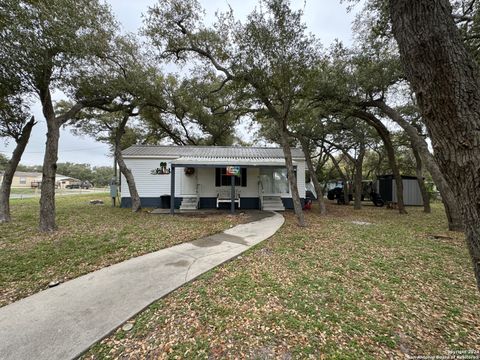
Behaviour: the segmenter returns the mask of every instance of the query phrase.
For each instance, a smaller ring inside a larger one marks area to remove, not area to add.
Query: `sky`
[[[304,19],[310,32],[314,34],[320,40],[324,47],[328,47],[336,38],[346,44],[350,44],[353,40],[351,26],[355,11],[348,13],[346,4],[341,4],[339,0],[291,0],[292,8],[304,10]],[[87,163],[93,166],[112,165],[112,159],[107,145],[96,142],[91,138],[73,135],[68,128],[61,130],[59,146],[58,162],[66,162]],[[123,32],[136,32],[142,25],[142,14],[147,12],[148,7],[162,0],[107,0],[111,7],[114,14],[121,25]],[[35,104],[31,109],[37,121],[37,125],[33,129],[30,141],[22,158],[21,164],[34,165],[42,164],[46,138],[46,123],[39,104]],[[206,12],[205,23],[213,22],[216,10],[226,11],[230,5],[236,17],[242,19],[255,8],[258,0],[199,0]],[[0,152],[10,158],[14,146],[14,141],[8,143],[0,144]]]

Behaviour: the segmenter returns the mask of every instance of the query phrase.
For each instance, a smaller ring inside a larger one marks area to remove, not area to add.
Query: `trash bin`
[[[171,196],[169,195],[164,195],[160,196],[160,205],[162,209],[168,209],[170,208]]]

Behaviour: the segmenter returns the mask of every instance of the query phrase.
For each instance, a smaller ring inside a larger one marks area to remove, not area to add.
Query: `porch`
[[[174,214],[176,209],[183,211],[194,211],[198,209],[223,209],[228,208],[232,214],[236,210],[255,209],[281,211],[290,206],[291,198],[286,168],[283,159],[243,159],[227,158],[223,159],[213,158],[179,158],[171,162],[170,197],[176,201],[170,201],[170,213]],[[228,167],[236,167],[240,170],[238,175],[230,175],[226,172]],[[175,176],[180,176],[180,181],[176,181]],[[176,189],[177,185],[181,189]]]

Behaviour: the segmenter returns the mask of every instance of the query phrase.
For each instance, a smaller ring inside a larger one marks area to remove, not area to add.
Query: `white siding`
[[[170,194],[170,174],[162,175],[152,175],[150,171],[159,167],[160,162],[164,161],[167,162],[167,166],[169,169],[171,165],[170,160],[154,159],[125,159],[126,166],[131,170],[134,177],[138,193],[140,197],[157,197]],[[176,189],[175,196],[179,196],[180,192],[181,176],[185,176],[183,170],[184,169],[176,169],[175,178]],[[125,177],[122,175],[121,183],[122,185],[122,197],[130,197],[130,195]]]
[[[302,162],[298,162],[297,169],[297,185],[299,193],[300,198],[305,198],[306,194],[305,183],[305,179],[306,163],[307,162],[303,161]]]

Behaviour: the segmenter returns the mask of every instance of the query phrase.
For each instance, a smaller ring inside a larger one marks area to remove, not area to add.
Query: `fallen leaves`
[[[293,214],[286,212],[286,223],[275,236],[244,254],[242,258],[225,264],[172,293],[141,314],[142,323],[137,325],[138,331],[118,340],[121,329],[85,354],[84,359],[120,359],[127,353],[137,358],[200,359],[242,359],[246,358],[313,359],[347,358],[378,359],[398,359],[406,356],[442,354],[456,348],[479,349],[480,317],[479,299],[462,236],[456,233],[447,233],[451,240],[432,243],[429,234],[447,231],[442,209],[437,205],[431,215],[413,207],[405,217],[379,208],[365,207],[360,213],[348,207],[330,205],[328,216],[320,216],[316,210],[306,214],[310,227],[298,229]],[[376,226],[358,226],[351,221],[369,222]],[[140,344],[150,344],[146,351]]]

